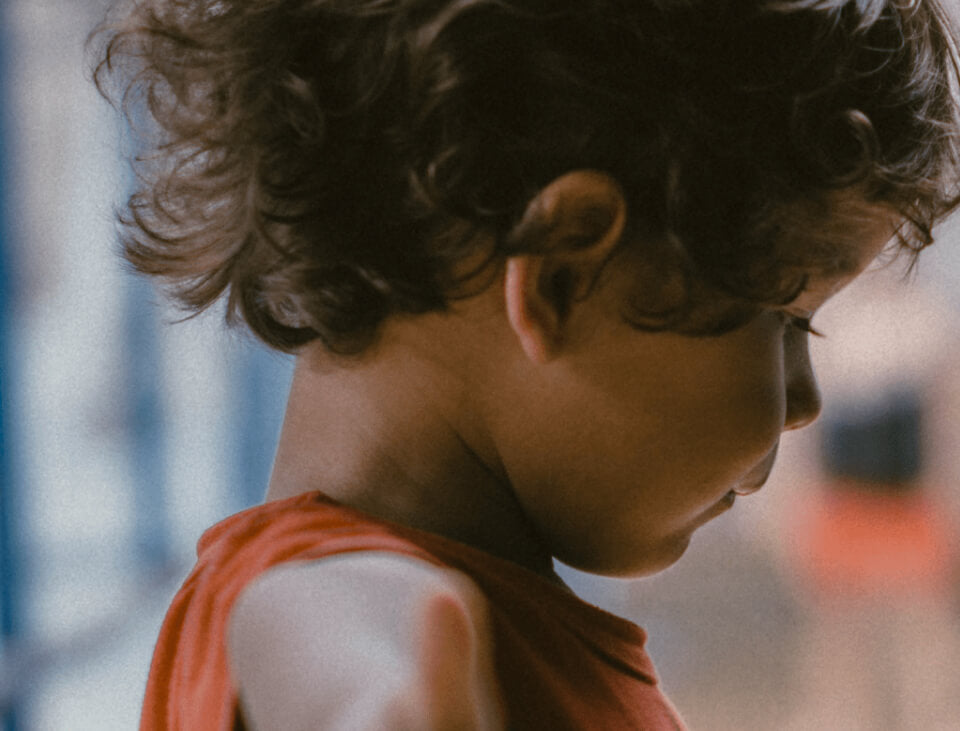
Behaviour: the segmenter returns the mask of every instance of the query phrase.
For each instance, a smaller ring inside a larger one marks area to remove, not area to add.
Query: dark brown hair
[[[811,270],[836,265],[837,247],[814,237],[800,251],[783,243],[785,227],[803,224],[788,213],[804,201],[825,216],[843,214],[828,202],[845,189],[903,216],[900,243],[917,251],[932,242],[931,226],[957,204],[958,132],[955,47],[946,15],[935,0],[160,0],[138,0],[120,7],[101,30],[96,82],[109,97],[121,100],[142,136],[136,167],[138,184],[122,217],[124,253],[137,270],[163,278],[188,310],[203,310],[227,291],[228,318],[242,317],[267,344],[289,351],[318,338],[334,352],[362,351],[388,315],[441,310],[462,290],[464,262],[475,260],[482,240],[490,263],[519,252],[511,233],[536,191],[564,172],[585,167],[616,177],[628,198],[635,241],[661,241],[695,289],[750,307],[787,302],[798,293]],[[693,295],[664,309],[637,304],[632,315],[638,327],[706,332],[722,330],[724,323],[692,326]]]

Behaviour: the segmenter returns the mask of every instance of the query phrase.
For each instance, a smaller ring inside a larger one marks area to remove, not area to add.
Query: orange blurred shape
[[[798,526],[796,563],[798,572],[812,590],[824,598],[911,596],[942,596],[950,590],[953,552],[950,529],[925,491],[919,489],[904,493],[879,491],[875,485],[866,486],[847,480],[821,492],[818,499]]]

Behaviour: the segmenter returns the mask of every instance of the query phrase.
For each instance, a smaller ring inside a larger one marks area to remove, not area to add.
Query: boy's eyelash
[[[789,325],[797,329],[810,334],[816,337],[826,337],[825,335],[813,327],[811,322],[811,318],[801,317],[787,313],[787,321]]]

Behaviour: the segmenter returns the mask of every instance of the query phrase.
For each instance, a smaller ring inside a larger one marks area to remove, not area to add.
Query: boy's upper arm
[[[282,731],[306,729],[493,729],[501,727],[499,703],[491,663],[491,642],[487,627],[485,598],[464,574],[392,553],[359,552],[311,562],[284,565],[262,575],[243,592],[232,610],[228,638],[231,672],[241,698],[245,719],[252,728]]]

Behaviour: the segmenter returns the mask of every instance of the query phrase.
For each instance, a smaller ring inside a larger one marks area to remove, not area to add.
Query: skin
[[[500,714],[484,597],[466,576],[394,553],[358,552],[315,562],[283,565],[268,572],[245,590],[232,610],[229,637],[231,672],[242,699],[246,728],[276,731],[322,729],[353,731],[360,729],[469,729],[473,731],[493,731],[504,728]]]
[[[807,319],[852,278],[854,273],[832,281],[820,280],[790,308],[766,311],[743,328],[719,337],[693,338],[669,334],[638,333],[617,316],[628,282],[608,282],[609,300],[602,295],[572,318],[563,354],[532,375],[517,378],[509,399],[521,409],[537,410],[537,427],[511,420],[504,459],[519,467],[511,476],[525,510],[562,560],[584,570],[611,575],[632,576],[656,572],[675,562],[683,553],[696,529],[732,507],[736,497],[757,491],[772,471],[781,432],[807,426],[820,412],[820,396],[808,352],[809,334],[795,323]],[[890,237],[886,226],[865,245],[864,266]],[[535,388],[541,398],[527,398]],[[563,400],[549,397],[564,392]]]
[[[377,345],[357,360],[339,361],[313,345],[300,356],[268,498],[276,499],[314,489],[371,514],[451,537],[511,560],[551,578],[553,556],[586,571],[629,577],[658,571],[680,558],[696,529],[732,507],[736,497],[758,490],[772,468],[781,432],[812,422],[821,403],[808,352],[808,334],[799,326],[868,265],[893,235],[897,222],[879,212],[851,223],[826,222],[847,240],[849,265],[841,274],[813,278],[799,299],[781,309],[769,309],[734,333],[706,338],[636,331],[623,317],[623,309],[637,278],[629,266],[606,265],[622,238],[627,207],[617,184],[602,174],[578,170],[548,185],[528,208],[528,233],[546,254],[508,259],[498,280],[478,295],[457,303],[450,313],[391,319]],[[580,243],[573,251],[563,243],[572,239]]]

